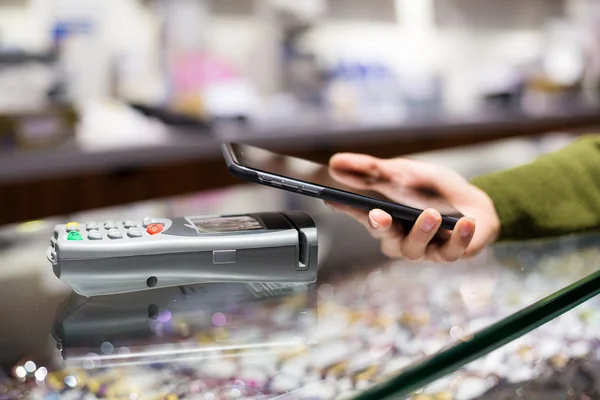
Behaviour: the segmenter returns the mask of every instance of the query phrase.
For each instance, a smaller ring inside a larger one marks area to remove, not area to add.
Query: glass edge
[[[600,271],[597,271],[562,289],[505,318],[474,334],[471,340],[454,344],[417,364],[400,372],[390,380],[379,383],[353,397],[352,400],[391,399],[397,399],[406,396],[443,377],[459,369],[465,365],[516,339],[548,322],[588,300],[594,297],[600,293]]]

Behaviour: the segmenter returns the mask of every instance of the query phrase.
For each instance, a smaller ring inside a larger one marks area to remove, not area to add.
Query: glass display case
[[[474,259],[446,265],[386,260],[369,251],[374,248],[363,228],[309,199],[298,199],[266,188],[236,189],[182,198],[17,225],[3,229],[0,235],[0,399],[116,398],[123,399],[353,399],[413,398],[423,400],[594,398],[600,397],[600,308],[594,296],[600,291],[600,235],[575,236],[542,241],[500,244]],[[316,284],[213,282],[127,294],[86,298],[75,294],[55,276],[44,255],[55,222],[73,219],[92,221],[131,219],[146,216],[176,216],[190,213],[216,214],[233,207],[240,212],[253,211],[245,200],[250,197],[264,209],[304,208],[314,216],[319,227],[320,263],[323,269]]]

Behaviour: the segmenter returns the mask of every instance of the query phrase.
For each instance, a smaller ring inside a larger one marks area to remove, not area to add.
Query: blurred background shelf
[[[573,135],[595,131],[600,125],[600,11],[593,0],[474,1],[470,0],[310,0],[299,2],[272,0],[237,1],[233,0],[15,0],[0,2],[0,148],[0,225],[154,198],[221,188],[239,183],[228,174],[219,151],[220,141],[240,141],[323,162],[339,151],[365,152],[380,157],[436,155],[433,160],[445,160],[460,169],[457,159],[468,158],[484,173],[493,167],[486,160],[512,157],[505,143],[517,143],[525,154],[550,132]],[[15,115],[43,115],[63,104],[75,111],[64,129],[41,118],[15,123]],[[148,107],[171,117],[171,123],[139,111]]]
[[[568,132],[591,131],[600,126],[600,108],[564,107],[559,110],[532,115],[514,111],[490,111],[468,116],[433,115],[387,121],[346,124],[316,117],[294,124],[223,124],[208,132],[196,132],[166,127],[150,142],[137,141],[135,135],[125,143],[121,137],[112,143],[106,140],[72,141],[51,149],[19,151],[5,154],[0,158],[0,190],[3,194],[2,201],[4,211],[0,212],[0,224],[45,217],[83,210],[225,187],[239,182],[229,175],[221,155],[219,144],[223,141],[239,141],[323,162],[337,152],[361,152],[381,157],[392,157],[492,142],[512,138],[536,137],[549,132]],[[138,135],[149,133],[141,129]]]

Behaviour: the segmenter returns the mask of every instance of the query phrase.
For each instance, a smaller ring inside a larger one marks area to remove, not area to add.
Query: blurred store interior
[[[600,123],[597,100],[600,83],[600,7],[594,0],[519,0],[501,1],[447,0],[297,0],[1,0],[0,5],[0,185],[2,196],[0,225],[226,187],[237,183],[225,170],[217,143],[233,139],[324,162],[337,151],[359,151],[383,157],[411,154],[448,163],[468,176],[520,163],[563,144],[574,134],[591,131]]]
[[[448,164],[468,176],[516,165],[564,145],[578,134],[593,131],[600,123],[598,96],[600,85],[600,4],[592,0],[521,0],[499,1],[451,0],[302,0],[1,0],[0,13],[0,225],[12,224],[197,193],[199,200],[240,184],[227,171],[218,147],[221,141],[239,141],[324,162],[337,151],[358,151],[382,157],[409,155]],[[242,208],[254,202],[241,199]]]
[[[313,214],[319,225],[319,269],[333,273],[380,263],[379,245],[357,222],[332,212],[315,199],[237,181],[228,171],[218,146],[221,141],[243,142],[323,162],[338,151],[354,151],[381,157],[408,156],[451,166],[468,177],[518,165],[566,145],[578,135],[596,131],[600,126],[600,2],[593,0],[0,0],[0,256],[0,282],[6,283],[0,297],[19,305],[11,318],[3,319],[5,331],[18,332],[0,338],[1,364],[17,363],[22,348],[48,340],[45,328],[67,286],[55,277],[44,255],[54,224],[70,221],[138,220],[148,216],[173,216],[303,209]],[[53,300],[41,305],[37,293],[53,294]],[[25,320],[32,322],[26,333],[18,328]]]

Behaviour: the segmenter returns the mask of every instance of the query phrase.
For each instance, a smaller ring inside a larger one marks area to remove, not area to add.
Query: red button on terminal
[[[150,235],[154,235],[159,233],[162,232],[163,228],[163,225],[161,224],[152,224],[147,226],[147,231]]]

